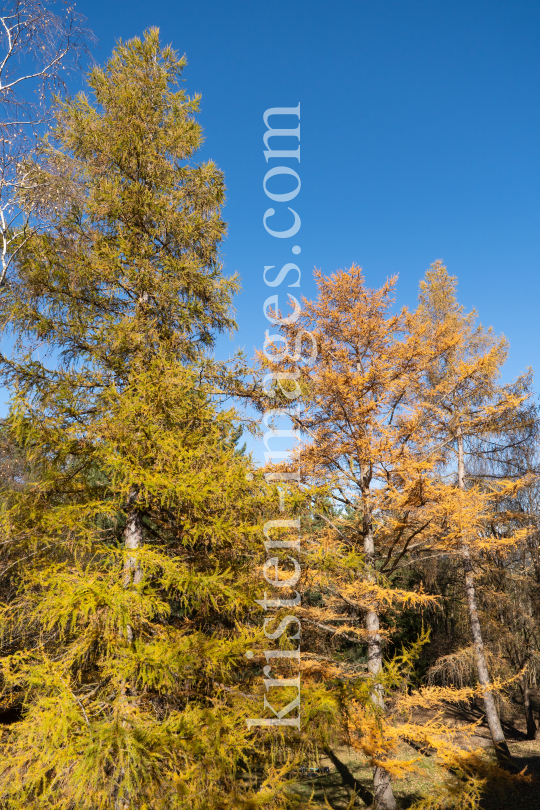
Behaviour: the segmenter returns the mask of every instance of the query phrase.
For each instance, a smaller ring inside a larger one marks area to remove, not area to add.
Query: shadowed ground
[[[357,796],[355,807],[362,808],[370,807],[372,795],[371,770],[361,758],[350,748],[338,748],[329,756],[322,758],[320,764],[331,766],[331,775],[303,779],[295,785],[295,791],[306,799],[312,794],[317,806],[326,810],[325,797],[332,810],[346,810],[355,787]],[[540,740],[535,741],[509,741],[511,752],[519,768],[525,768],[534,778],[533,784],[520,786],[519,790],[505,796],[494,794],[488,789],[482,803],[482,810],[540,810]],[[433,772],[436,767],[432,758],[426,756],[422,762],[422,774],[408,777],[394,782],[394,791],[401,810],[408,808],[424,793],[428,792]],[[418,753],[404,745],[403,757],[413,756]],[[485,738],[479,737],[474,741],[478,744],[486,744]]]

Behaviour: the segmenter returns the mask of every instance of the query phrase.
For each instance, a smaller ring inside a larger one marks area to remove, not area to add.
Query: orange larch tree
[[[334,634],[352,633],[367,649],[367,670],[372,683],[370,699],[380,719],[385,713],[383,662],[384,629],[380,617],[389,604],[408,603],[424,604],[430,600],[424,593],[390,588],[387,580],[407,554],[432,544],[431,522],[438,513],[438,484],[433,474],[437,460],[425,423],[420,390],[430,367],[447,347],[443,344],[436,348],[425,337],[426,325],[408,310],[392,313],[394,278],[378,290],[367,289],[361,269],[355,266],[325,278],[317,272],[318,298],[315,302],[304,301],[304,311],[295,318],[281,319],[279,334],[267,336],[262,360],[264,368],[294,374],[289,383],[302,387],[304,407],[290,416],[301,438],[301,482],[324,490],[339,517],[325,516],[339,535],[346,561],[329,571],[329,554],[321,565],[320,583],[334,612],[317,625]],[[370,756],[374,770],[374,807],[386,810],[396,807],[391,782],[393,742],[380,725],[364,738],[364,752]],[[271,391],[275,402],[286,402],[289,394],[283,381]],[[296,355],[283,348],[283,341],[297,348]],[[300,347],[306,350],[306,362],[300,361]],[[343,625],[344,615],[348,616],[349,626]]]
[[[460,556],[463,563],[465,592],[479,681],[482,691],[487,721],[496,751],[504,761],[510,756],[499,717],[485,652],[475,584],[475,573],[480,562],[486,565],[486,554],[504,554],[517,546],[525,531],[507,529],[513,522],[502,507],[526,483],[527,478],[497,476],[483,479],[468,475],[466,458],[500,451],[501,444],[519,439],[531,419],[527,405],[531,378],[527,373],[508,386],[500,384],[501,368],[507,356],[507,342],[476,323],[476,311],[466,314],[456,299],[456,277],[450,276],[440,260],[432,265],[421,284],[417,315],[426,327],[425,338],[433,347],[446,346],[428,370],[421,391],[426,423],[431,434],[434,451],[439,456],[440,516],[436,523],[441,547]]]

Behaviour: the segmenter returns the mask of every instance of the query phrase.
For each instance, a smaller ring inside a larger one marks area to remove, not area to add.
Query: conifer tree
[[[268,335],[260,360],[264,371],[273,371],[265,380],[273,383],[267,394],[289,414],[301,440],[288,462],[273,466],[276,473],[300,469],[303,494],[312,510],[308,547],[304,550],[302,579],[298,586],[305,599],[296,610],[309,630],[308,647],[334,661],[347,741],[367,756],[373,768],[373,795],[364,799],[378,809],[396,807],[391,780],[414,769],[414,762],[400,760],[397,743],[402,739],[421,752],[430,749],[448,774],[447,786],[433,785],[419,807],[445,808],[455,800],[476,808],[482,779],[507,780],[511,776],[476,753],[459,749],[451,729],[437,718],[429,722],[414,723],[415,706],[435,713],[449,703],[472,698],[476,689],[428,686],[410,690],[415,661],[428,636],[421,632],[413,644],[391,656],[383,650],[391,636],[389,621],[404,609],[433,608],[435,599],[420,588],[400,587],[400,570],[412,560],[450,554],[456,543],[456,526],[463,526],[462,490],[445,484],[446,442],[435,428],[432,414],[441,370],[460,338],[445,323],[427,320],[421,312],[392,311],[394,278],[377,290],[367,289],[361,269],[355,266],[327,277],[317,272],[318,296],[315,301],[303,301],[302,311],[281,322],[278,335]],[[302,407],[289,409],[292,387],[302,393]],[[346,646],[357,645],[360,654],[347,658]]]
[[[107,66],[89,74],[90,93],[58,103],[56,129],[42,144],[39,162],[32,166],[34,191],[19,200],[43,224],[17,252],[13,276],[0,299],[1,328],[15,340],[13,354],[0,359],[2,378],[13,390],[7,433],[23,452],[28,473],[23,486],[2,485],[1,526],[6,557],[3,574],[12,580],[2,608],[2,693],[4,705],[19,707],[21,717],[3,733],[0,745],[0,790],[5,808],[105,809],[150,808],[156,810],[286,806],[282,778],[272,776],[245,722],[249,697],[237,691],[242,676],[248,692],[253,680],[243,654],[262,635],[254,626],[253,541],[259,517],[257,489],[245,479],[250,462],[234,447],[239,432],[231,410],[217,404],[215,392],[226,388],[230,373],[209,356],[217,333],[234,327],[230,303],[237,281],[223,276],[217,250],[225,229],[220,212],[224,197],[223,176],[213,163],[192,163],[202,132],[194,117],[199,101],[177,88],[184,62],[170,47],[161,47],[155,28],[141,38],[118,44]],[[254,763],[261,773],[258,784],[239,778]]]
[[[442,449],[441,468],[447,475],[455,473],[455,482],[441,484],[441,539],[443,546],[461,556],[464,572],[464,584],[479,681],[482,688],[487,721],[496,751],[505,759],[509,759],[509,751],[498,714],[484,647],[475,582],[475,568],[483,552],[504,554],[515,547],[524,532],[498,531],[497,526],[511,523],[510,516],[503,514],[498,506],[523,486],[526,480],[500,477],[486,484],[467,477],[466,462],[467,448],[474,454],[482,443],[487,451],[494,453],[497,437],[520,434],[527,425],[529,417],[524,404],[528,398],[530,375],[524,375],[511,385],[502,385],[500,381],[501,368],[507,356],[507,341],[476,325],[476,311],[466,314],[456,299],[456,278],[449,275],[441,261],[431,266],[420,286],[418,314],[428,329],[425,339],[439,345],[443,333],[448,348],[442,352],[438,364],[431,365],[423,391],[425,417],[432,433],[434,445]]]
[[[380,718],[385,715],[383,657],[384,630],[380,620],[389,605],[426,604],[431,599],[423,594],[388,586],[388,579],[410,551],[431,546],[432,505],[437,502],[437,488],[429,474],[437,460],[429,452],[430,438],[424,427],[418,390],[427,369],[434,362],[432,345],[425,341],[419,318],[405,310],[391,314],[395,277],[378,290],[367,289],[361,269],[355,266],[325,278],[317,272],[318,300],[304,303],[302,314],[292,323],[279,328],[288,346],[302,346],[314,355],[299,371],[300,355],[291,356],[276,340],[266,352],[265,364],[272,368],[293,370],[304,393],[302,410],[290,416],[303,439],[300,453],[303,482],[321,488],[338,510],[338,521],[328,520],[330,537],[339,548],[325,546],[325,563],[318,554],[319,585],[326,594],[327,614],[311,615],[313,623],[329,633],[355,638],[367,647],[367,666],[373,685],[369,700],[380,719],[370,726],[363,714],[364,748],[374,766],[374,807],[384,810],[396,807],[389,776],[399,768],[391,758],[396,735],[381,733]],[[287,398],[276,385],[274,401]],[[359,626],[360,618],[366,624],[363,632]],[[342,624],[348,612],[349,625]]]

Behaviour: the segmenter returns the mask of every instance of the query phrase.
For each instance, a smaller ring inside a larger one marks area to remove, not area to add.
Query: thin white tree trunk
[[[476,598],[476,593],[472,560],[469,546],[464,537],[461,544],[461,553],[464,567],[466,596],[479,682],[483,689],[483,699],[486,717],[489,729],[497,755],[503,760],[510,759],[510,753],[500,721],[494,696],[490,688],[491,682],[485,654]],[[458,427],[457,435],[458,455],[458,486],[462,491],[465,486],[465,478],[462,427]]]
[[[136,507],[139,491],[137,487],[133,486],[130,491],[127,502],[128,515],[124,532],[124,549],[135,550],[142,546],[142,521],[140,512]],[[123,567],[123,584],[126,589],[132,584],[137,585],[142,579],[143,572],[138,559],[134,556],[127,556]],[[114,801],[114,810],[129,810],[131,805],[128,795],[124,790],[121,794],[117,792]],[[129,623],[126,627],[126,634],[129,644],[133,641],[133,629]],[[122,688],[122,702],[127,709],[126,687],[123,681]],[[119,783],[123,780],[125,773],[123,769],[119,772]],[[129,693],[134,693],[132,688]],[[117,784],[116,791],[120,788]]]
[[[375,604],[366,614],[366,629],[368,633],[368,670],[373,677],[378,676],[383,667],[382,649],[378,608]],[[392,787],[390,775],[387,770],[380,766],[375,766],[373,774],[374,786],[374,795],[373,810],[394,810],[397,806]],[[366,501],[364,501],[364,547],[366,571],[366,578],[368,582],[375,582],[374,561],[375,552],[372,519]],[[376,684],[372,692],[371,697],[376,706],[385,712],[384,695],[382,684]]]
[[[140,512],[135,506],[138,496],[138,488],[132,487],[128,499],[128,515],[124,532],[124,547],[129,550],[134,550],[139,549],[142,545],[142,520]],[[126,588],[131,584],[138,585],[142,579],[143,571],[137,558],[132,556],[127,556],[124,566],[124,576],[123,583]],[[127,637],[130,644],[133,639],[133,632],[132,628],[129,624],[127,627]]]

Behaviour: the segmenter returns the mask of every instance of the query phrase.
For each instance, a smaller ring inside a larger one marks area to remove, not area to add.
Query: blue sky
[[[313,296],[312,268],[328,273],[356,262],[363,267],[369,286],[379,286],[390,274],[399,273],[398,303],[415,306],[419,280],[430,263],[441,257],[459,280],[459,299],[468,308],[477,307],[483,323],[508,336],[511,355],[504,376],[509,380],[530,366],[539,367],[540,225],[540,3],[490,0],[336,0],[273,0],[267,4],[250,0],[113,0],[79,0],[78,10],[85,14],[99,41],[94,53],[98,63],[107,60],[117,38],[127,39],[156,24],[165,40],[187,56],[185,89],[203,94],[201,119],[206,138],[201,157],[212,157],[225,172],[229,198],[224,213],[230,229],[222,250],[227,272],[239,271],[244,291],[237,300],[239,330],[234,342],[249,354],[262,343],[267,324],[261,307],[272,291],[263,283],[263,267],[296,260],[302,270],[301,294]],[[263,230],[263,213],[270,204],[263,191],[262,180],[269,167],[263,158],[263,111],[273,106],[295,106],[301,102],[301,117],[301,192],[292,204],[303,219],[300,233],[293,240],[275,239]],[[292,243],[302,246],[298,258],[291,254]]]
[[[268,205],[261,183],[268,166],[263,157],[263,113],[268,107],[301,105],[301,191],[295,202],[303,227],[293,241],[301,246],[302,294],[313,295],[312,269],[317,266],[327,273],[355,262],[363,266],[369,286],[379,286],[390,274],[399,273],[398,302],[414,306],[420,277],[431,262],[441,257],[459,280],[459,296],[464,305],[478,309],[482,322],[505,334],[511,345],[507,379],[538,363],[540,268],[540,6],[537,2],[378,0],[324,3],[319,0],[274,0],[270,3],[241,0],[177,0],[81,2],[77,5],[99,38],[96,60],[105,61],[117,37],[128,38],[155,24],[161,28],[163,39],[187,55],[186,89],[203,93],[201,121],[205,129],[204,157],[212,157],[225,172],[229,198],[224,215],[230,226],[223,250],[227,270],[240,272],[244,291],[237,301],[239,332],[234,341],[249,353],[261,342],[267,326],[261,306],[269,291],[262,280],[263,267],[292,261],[291,240],[273,239],[263,229],[262,216]]]

